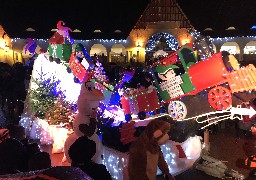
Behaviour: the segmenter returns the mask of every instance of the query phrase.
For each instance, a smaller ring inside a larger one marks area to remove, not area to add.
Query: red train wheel
[[[232,96],[230,90],[226,88],[221,86],[217,86],[217,87],[210,90],[208,94],[208,101],[209,103],[214,109],[219,110],[225,110],[231,106],[232,106]]]

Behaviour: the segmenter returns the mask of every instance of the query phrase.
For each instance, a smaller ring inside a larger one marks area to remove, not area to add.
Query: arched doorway
[[[234,55],[239,54],[240,54],[240,49],[237,43],[235,42],[227,42],[225,43],[221,46],[220,52],[221,51],[225,51],[229,52],[229,53]]]
[[[244,49],[243,59],[243,63],[246,64],[252,64],[256,65],[255,61],[256,55],[256,41],[251,41],[247,43]]]
[[[240,49],[238,44],[235,42],[228,42],[224,43],[221,47],[220,51],[225,51],[229,52],[229,53],[234,55],[238,61],[239,59]]]
[[[91,48],[90,52],[90,56],[98,55],[99,56],[105,56],[107,53],[106,47],[105,47],[101,44],[94,44]]]
[[[91,57],[97,56],[101,63],[105,63],[108,62],[107,55],[107,51],[106,47],[101,44],[94,44],[91,48],[91,49],[89,53]]]
[[[163,57],[162,53],[156,53],[159,51],[169,54],[173,52],[178,49],[179,45],[178,42],[173,35],[167,33],[161,32],[163,33],[158,33],[151,36],[148,40],[146,44],[146,48],[145,53],[146,53],[145,58],[145,62],[148,66],[149,65]],[[160,55],[157,55],[158,54]]]
[[[111,49],[110,56],[110,60],[111,62],[115,62],[119,63],[120,62],[124,63],[127,62],[126,54],[126,50],[124,46],[121,44],[114,44]]]
[[[244,49],[244,54],[256,54],[256,41],[251,41],[247,43]]]

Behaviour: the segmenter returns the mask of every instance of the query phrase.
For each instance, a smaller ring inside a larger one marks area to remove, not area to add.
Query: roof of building
[[[167,2],[171,2],[175,0],[115,0],[83,1],[75,0],[71,1],[61,0],[39,0],[35,1],[31,0],[22,1],[12,0],[1,0],[0,22],[8,34],[12,38],[36,38],[49,39],[55,32],[50,30],[57,28],[57,22],[61,20],[65,22],[65,25],[73,30],[71,37],[75,39],[126,39],[131,31],[135,26],[149,5],[149,3],[154,5],[159,13],[152,12],[151,17],[161,16],[158,14],[167,14],[159,7]],[[206,35],[214,37],[239,36],[254,35],[256,32],[252,28],[256,23],[256,0],[250,0],[243,1],[237,0],[223,0],[219,1],[209,0],[176,0],[184,14],[195,29]],[[168,21],[168,17],[164,19]]]

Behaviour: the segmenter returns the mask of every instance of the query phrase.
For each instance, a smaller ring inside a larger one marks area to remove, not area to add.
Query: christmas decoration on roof
[[[69,31],[71,32],[73,31],[69,28],[64,26],[66,24],[62,21],[57,22],[57,26],[58,30],[54,34],[49,40],[49,51],[50,55],[49,60],[52,61],[56,61],[56,63],[62,63],[60,62],[67,63],[68,63],[68,61],[72,52],[72,45],[74,42],[74,40],[70,37],[69,32]]]

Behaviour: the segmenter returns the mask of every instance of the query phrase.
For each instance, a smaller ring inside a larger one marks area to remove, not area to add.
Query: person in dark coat
[[[96,152],[96,143],[88,138],[87,136],[82,136],[77,139],[70,147],[68,151],[69,156],[72,161],[70,166],[77,167],[78,167],[95,180],[103,180],[101,179],[108,180],[112,180],[111,176],[107,169],[105,165],[101,164],[98,164],[92,161],[91,159],[94,155]]]

